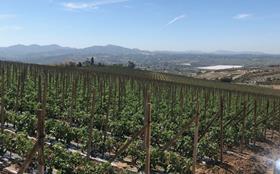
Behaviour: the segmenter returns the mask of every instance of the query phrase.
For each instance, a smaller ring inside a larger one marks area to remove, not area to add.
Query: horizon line
[[[219,52],[233,52],[231,53],[227,53],[230,54],[259,54],[276,55],[280,55],[280,52],[274,53],[275,52],[257,51],[256,50],[252,51],[236,50],[220,49],[208,51],[198,50],[190,49],[192,50],[176,50],[158,49],[153,50],[151,49],[146,49],[131,47],[113,44],[104,44],[87,46],[79,47],[72,46],[68,46],[57,44],[26,44],[16,43],[18,44],[14,44],[6,46],[0,46],[0,48],[7,48],[15,46],[42,46],[58,46],[64,48],[79,49],[83,49],[98,46],[102,47],[111,46],[115,46],[130,49],[137,49],[141,51],[158,52],[169,52],[180,53],[199,54],[224,54]]]

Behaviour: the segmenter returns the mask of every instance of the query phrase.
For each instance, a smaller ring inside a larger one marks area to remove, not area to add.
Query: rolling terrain
[[[137,68],[156,71],[187,75],[194,75],[199,71],[197,68],[202,66],[221,65],[240,65],[246,67],[260,67],[275,64],[280,64],[280,55],[275,55],[258,52],[244,52],[222,51],[218,51],[210,53],[195,51],[176,52],[168,51],[149,51],[137,49],[132,49],[114,45],[98,46],[94,46],[80,49],[67,47],[63,47],[58,45],[47,45],[43,46],[37,45],[15,45],[8,47],[0,47],[0,60],[9,60],[29,63],[48,64],[59,64],[72,61],[73,62],[82,62],[89,58],[94,57],[96,62],[109,65],[116,64],[127,64],[128,61],[133,61],[136,65]]]

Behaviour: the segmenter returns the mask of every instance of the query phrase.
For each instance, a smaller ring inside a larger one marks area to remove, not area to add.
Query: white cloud
[[[241,13],[243,14],[238,14],[232,18],[235,19],[239,19],[237,20],[246,19],[253,17],[253,14],[245,13]]]
[[[134,7],[131,6],[129,5],[125,5],[122,7],[130,9]]]
[[[179,16],[178,16],[173,19],[166,24],[166,26],[168,26],[180,20],[185,18],[187,16],[184,14]]]
[[[0,31],[18,31],[23,29],[23,27],[19,26],[0,26]]]
[[[0,20],[3,19],[9,19],[14,18],[17,16],[13,14],[0,14]]]
[[[89,2],[91,3],[79,2],[71,2],[63,3],[64,8],[68,9],[69,10],[74,10],[91,9],[96,9],[100,6],[114,4],[118,3],[122,3],[127,1],[129,0],[97,0],[99,1]]]
[[[71,3],[64,3],[63,6],[67,9],[72,9],[70,10],[79,9],[84,9],[93,8],[93,9],[98,7],[93,4],[89,3],[75,3],[69,2]]]

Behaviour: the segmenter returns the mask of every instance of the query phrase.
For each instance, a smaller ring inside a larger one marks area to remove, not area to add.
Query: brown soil
[[[272,131],[268,131],[266,140],[257,142],[255,147],[251,146],[247,146],[242,153],[241,153],[239,148],[234,148],[224,153],[224,163],[218,165],[210,166],[199,164],[197,168],[197,173],[202,174],[230,174],[228,173],[237,174],[273,174],[274,161],[280,158],[280,133],[276,132],[275,131],[272,139]]]

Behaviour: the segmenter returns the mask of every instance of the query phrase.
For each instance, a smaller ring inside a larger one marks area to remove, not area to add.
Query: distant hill
[[[27,45],[29,46],[18,44],[20,45],[15,45],[7,47],[0,47],[0,51],[12,52],[25,53],[33,53],[46,52],[51,51],[68,50],[75,50],[75,49],[67,47],[62,47],[58,45],[52,44],[54,45],[47,45],[43,46],[34,44],[32,45]]]
[[[99,55],[115,56],[134,55],[141,55],[152,54],[148,51],[144,51],[137,49],[132,49],[114,45],[98,46],[94,46],[80,49],[67,47],[63,47],[58,45],[47,45],[43,46],[37,45],[13,45],[15,46],[4,47],[0,47],[0,59],[10,60],[14,60],[27,62],[46,63],[59,63],[70,60],[78,61],[82,58]]]
[[[213,53],[213,54],[217,54],[228,55],[239,55],[237,54],[241,55],[243,54],[250,55],[266,55],[266,53],[253,51],[233,51],[223,50],[219,50],[214,52]]]
[[[132,49],[119,46],[113,45],[108,45],[104,46],[94,46],[82,49],[79,50],[79,51],[84,53],[85,54],[103,54],[120,55],[137,54],[146,54],[150,52],[146,51],[143,51],[139,49]]]
[[[147,51],[138,49],[134,49],[113,45],[97,46],[93,46],[85,48],[79,48],[64,47],[54,44],[52,45],[17,45],[6,47],[0,47],[0,60],[8,60],[46,64],[53,64],[62,63],[68,61],[85,61],[86,58],[95,57],[98,62],[113,64],[123,64],[130,60],[134,61],[138,64],[142,64],[144,66],[151,65],[159,67],[170,66],[170,64],[191,63],[195,66],[226,63],[237,64],[249,64],[253,61],[258,60],[259,64],[262,64],[264,58],[271,58],[274,60],[280,56],[271,55],[259,52],[245,52],[223,51],[218,51],[209,53],[198,51]]]

